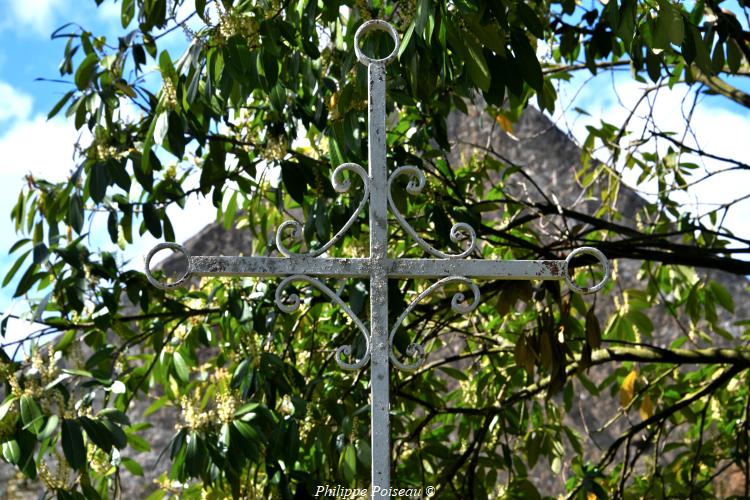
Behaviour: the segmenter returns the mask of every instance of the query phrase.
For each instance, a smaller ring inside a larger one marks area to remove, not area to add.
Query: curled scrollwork
[[[369,198],[369,182],[367,172],[359,165],[355,163],[344,163],[335,169],[332,176],[332,184],[337,193],[343,193],[348,192],[351,187],[351,181],[343,177],[343,172],[347,170],[356,174],[361,178],[364,185],[364,191],[362,199],[357,208],[341,229],[329,241],[319,248],[313,251],[300,253],[293,252],[284,245],[283,240],[285,232],[289,232],[294,239],[301,240],[302,236],[302,225],[298,222],[294,220],[288,220],[284,222],[278,227],[276,235],[276,245],[280,253],[288,257],[296,255],[303,255],[314,257],[321,255],[341,239],[356,220],[359,215],[362,211]]]
[[[476,234],[473,228],[469,224],[463,223],[457,223],[453,225],[450,231],[450,238],[452,242],[457,243],[467,239],[469,240],[469,245],[465,250],[457,254],[448,254],[436,249],[417,234],[413,227],[409,224],[394,203],[392,195],[392,183],[399,175],[409,175],[410,178],[405,190],[412,195],[418,195],[426,185],[426,180],[422,171],[418,168],[414,166],[403,166],[396,169],[390,176],[388,180],[387,195],[389,206],[392,212],[402,227],[416,242],[423,250],[436,257],[441,258],[463,258],[469,255],[474,249],[476,242]]]
[[[364,356],[360,359],[353,363],[349,363],[344,360],[344,357],[351,357],[353,352],[352,345],[347,345],[341,346],[336,349],[336,354],[335,358],[338,365],[342,368],[348,370],[354,370],[362,368],[368,362],[370,355],[370,345],[369,334],[366,327],[356,315],[343,301],[340,297],[327,286],[320,281],[307,275],[298,274],[286,277],[281,281],[276,290],[275,297],[275,303],[284,313],[291,313],[295,311],[299,308],[301,302],[298,294],[292,293],[286,297],[286,302],[282,296],[283,291],[287,288],[290,283],[297,281],[304,281],[315,287],[326,295],[335,303],[351,318],[362,334],[364,339],[366,348]]]
[[[480,292],[478,287],[474,282],[467,278],[459,276],[450,276],[439,280],[420,293],[407,307],[394,324],[389,334],[390,359],[395,366],[402,370],[411,371],[420,367],[423,363],[425,359],[425,353],[424,348],[421,344],[415,343],[410,343],[405,351],[407,355],[417,359],[412,363],[403,363],[396,358],[393,344],[395,335],[402,322],[407,316],[421,301],[435,290],[449,283],[458,282],[463,283],[469,286],[473,295],[473,300],[467,303],[465,294],[461,292],[454,293],[451,302],[451,307],[454,312],[461,314],[466,314],[474,310],[478,306],[480,298]]]

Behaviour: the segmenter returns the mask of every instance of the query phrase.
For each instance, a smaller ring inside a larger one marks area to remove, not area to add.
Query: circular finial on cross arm
[[[176,288],[182,285],[187,280],[191,273],[190,270],[190,254],[183,246],[176,243],[167,242],[157,244],[148,254],[145,261],[145,273],[150,283],[156,287],[164,290],[168,290]],[[154,277],[150,266],[152,258],[155,254],[164,249],[170,249],[180,253],[185,256],[187,263],[185,271],[178,279],[171,283],[164,282],[160,281]]]
[[[581,247],[573,250],[566,258],[564,262],[563,273],[564,278],[569,288],[576,293],[584,294],[588,294],[596,292],[602,288],[610,278],[611,269],[608,260],[600,250],[592,247]],[[573,281],[569,271],[569,263],[577,256],[582,254],[591,255],[602,265],[604,271],[604,275],[601,281],[590,287],[580,287]]]
[[[377,63],[386,64],[393,60],[398,53],[400,45],[399,35],[393,26],[384,20],[370,20],[361,25],[356,32],[354,38],[354,46],[356,55],[359,61],[366,65]],[[369,57],[362,52],[359,45],[363,36],[368,33],[375,30],[384,31],[390,35],[394,42],[394,47],[390,54],[383,59],[377,59]]]

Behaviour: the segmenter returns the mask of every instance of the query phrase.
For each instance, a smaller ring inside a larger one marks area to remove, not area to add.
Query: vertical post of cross
[[[390,484],[389,372],[387,240],[387,193],[386,136],[385,120],[386,116],[386,64],[398,54],[399,42],[398,35],[390,24],[379,20],[373,20],[362,25],[355,34],[355,49],[358,59],[368,67],[368,165],[370,189],[369,217],[370,233],[370,319],[371,353],[371,493],[373,497],[379,492],[388,491]],[[362,36],[372,30],[381,30],[389,33],[395,46],[390,54],[382,59],[370,58],[362,53],[359,46]]]

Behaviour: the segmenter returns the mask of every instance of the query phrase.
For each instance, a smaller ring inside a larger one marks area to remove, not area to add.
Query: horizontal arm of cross
[[[192,256],[189,260],[189,273],[195,276],[248,276],[265,277],[301,274],[324,277],[357,278],[368,278],[371,274],[371,260],[367,258],[271,257],[199,256]],[[457,275],[482,279],[524,279],[558,280],[563,279],[564,260],[510,260],[504,261],[453,259],[415,259],[386,259],[385,264],[388,277],[401,279],[416,278],[437,278]]]
[[[173,288],[182,284],[191,276],[217,276],[278,277],[301,274],[320,277],[345,278],[369,278],[373,273],[373,260],[369,258],[327,258],[302,256],[284,257],[206,256],[192,256],[180,245],[168,243],[157,246],[147,259],[149,263],[155,251],[167,247],[182,253],[187,258],[187,268],[182,277],[175,282],[167,284],[153,277],[147,264],[147,275],[153,284],[162,288]],[[440,278],[448,276],[463,276],[469,278],[519,280],[535,279],[544,280],[560,280],[565,278],[566,260],[503,260],[408,258],[379,260],[378,267],[390,278],[402,279],[417,278]]]

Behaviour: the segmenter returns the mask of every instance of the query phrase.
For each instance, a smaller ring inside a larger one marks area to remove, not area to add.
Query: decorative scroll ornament
[[[438,250],[420,237],[414,229],[406,220],[394,203],[392,195],[392,185],[394,180],[401,175],[409,175],[410,179],[406,187],[406,191],[412,195],[417,195],[422,191],[426,184],[426,180],[422,171],[418,168],[414,166],[403,166],[396,169],[389,177],[387,187],[387,193],[388,203],[391,211],[401,226],[415,241],[423,250],[436,257],[441,258],[466,258],[473,250],[476,243],[476,234],[473,228],[469,224],[463,223],[457,223],[453,225],[450,231],[450,238],[455,244],[468,238],[469,242],[468,246],[464,251],[457,254],[449,254]]]
[[[289,231],[295,240],[301,240],[303,227],[300,223],[294,220],[288,220],[284,222],[278,227],[276,235],[276,245],[280,253],[287,257],[291,257],[297,255],[303,255],[313,257],[321,255],[340,240],[354,223],[364,208],[369,198],[369,183],[367,172],[359,165],[355,163],[344,163],[335,169],[332,176],[332,185],[337,193],[344,193],[349,191],[351,187],[351,181],[343,177],[343,172],[347,170],[357,174],[361,179],[364,185],[364,190],[362,198],[358,206],[346,223],[329,241],[319,248],[313,251],[305,252],[293,252],[286,247],[283,242],[284,233]]]
[[[393,344],[395,335],[402,322],[408,315],[424,298],[428,296],[437,289],[442,287],[449,283],[458,282],[466,284],[470,287],[473,295],[473,300],[467,304],[465,294],[459,291],[453,295],[451,302],[451,307],[454,312],[461,314],[467,314],[473,311],[478,306],[480,298],[480,292],[478,286],[471,280],[465,277],[457,276],[450,276],[437,281],[422,292],[410,303],[394,324],[390,332],[389,339],[390,357],[393,364],[402,370],[412,371],[418,368],[424,363],[425,357],[424,347],[420,344],[416,343],[410,343],[406,350],[406,354],[411,357],[416,357],[416,361],[412,363],[402,363],[395,355],[393,348]]]
[[[320,281],[307,275],[298,274],[284,278],[277,287],[275,295],[275,302],[278,308],[287,313],[291,313],[295,311],[299,308],[301,302],[298,294],[292,293],[287,296],[285,301],[282,295],[283,291],[293,282],[300,281],[304,281],[312,285],[326,295],[344,311],[348,315],[358,328],[362,334],[364,339],[366,348],[364,356],[354,363],[347,363],[342,356],[351,357],[353,352],[352,345],[339,346],[336,350],[335,360],[340,367],[347,370],[356,370],[365,366],[369,360],[370,356],[370,336],[366,327],[353,311],[346,305],[340,297],[327,286]]]

